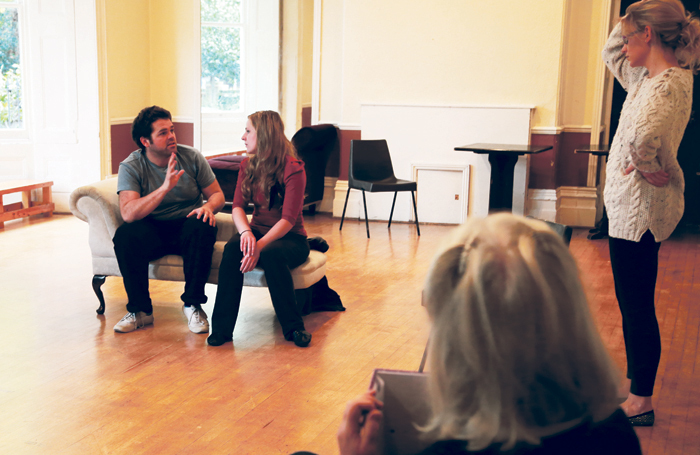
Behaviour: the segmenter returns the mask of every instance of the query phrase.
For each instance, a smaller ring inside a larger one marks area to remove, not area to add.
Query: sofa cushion
[[[325,275],[327,255],[312,250],[306,261],[300,266],[292,270],[292,274],[295,289],[305,289],[317,282]],[[177,255],[168,255],[149,263],[149,278],[174,281],[184,281],[182,256]],[[244,286],[267,287],[264,270],[257,267],[244,275]],[[224,244],[217,242],[214,252],[211,271],[208,282],[214,284],[218,284],[218,266],[222,258]]]

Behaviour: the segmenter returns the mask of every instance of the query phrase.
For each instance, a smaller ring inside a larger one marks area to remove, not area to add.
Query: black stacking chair
[[[350,161],[348,175],[348,190],[341,219],[340,230],[342,230],[343,223],[349,196],[351,189],[357,189],[362,191],[367,237],[370,238],[365,195],[365,191],[372,192],[395,192],[388,224],[388,229],[390,227],[397,194],[400,191],[411,191],[417,231],[418,235],[420,234],[415,195],[417,188],[416,182],[397,179],[394,174],[393,168],[386,140],[351,140]]]
[[[334,151],[338,155],[338,133],[336,127],[330,124],[322,124],[301,128],[293,137],[291,141],[295,148],[300,159],[304,161],[307,180],[305,191],[304,206],[312,216],[315,212],[316,205],[322,203],[324,192],[324,184],[326,167],[330,156]]]
[[[572,236],[573,230],[571,226],[565,225],[558,223],[545,220],[538,220],[543,222],[549,226],[554,232],[558,234],[567,246],[569,247]],[[538,219],[531,216],[526,217],[532,219]]]

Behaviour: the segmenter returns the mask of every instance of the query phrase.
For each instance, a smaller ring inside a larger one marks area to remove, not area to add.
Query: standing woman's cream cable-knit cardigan
[[[607,165],[604,198],[609,221],[609,236],[637,242],[647,230],[651,230],[657,242],[667,239],[680,221],[684,208],[684,177],[677,160],[677,151],[691,113],[693,76],[690,70],[673,67],[652,78],[648,77],[648,72],[645,67],[631,68],[622,51],[623,46],[620,23],[611,34],[602,52],[604,62],[628,93],[622,109],[619,125],[612,144]],[[662,169],[670,175],[670,182],[665,187],[656,187],[647,182],[637,170],[625,176],[625,170],[631,165],[644,172],[654,172]]]

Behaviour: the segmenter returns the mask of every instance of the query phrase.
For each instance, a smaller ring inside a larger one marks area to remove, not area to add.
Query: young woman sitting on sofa
[[[290,270],[302,265],[310,254],[302,213],[306,177],[303,161],[299,160],[291,143],[284,135],[284,125],[278,113],[273,111],[261,111],[250,115],[242,138],[249,156],[241,164],[232,207],[232,217],[238,231],[225,246],[219,271],[218,288],[212,318],[212,333],[207,340],[209,345],[218,346],[231,340],[239,310],[243,284],[243,274],[254,269],[258,265],[264,270],[272,303],[286,339],[301,347],[309,346],[311,334],[307,332],[296,302],[293,282]],[[250,201],[255,205],[252,219],[249,224],[244,208]]]

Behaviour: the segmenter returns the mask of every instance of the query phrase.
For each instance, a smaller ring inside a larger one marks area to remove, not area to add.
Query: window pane
[[[216,22],[241,23],[241,0],[201,0],[201,22]]]
[[[23,126],[22,119],[23,115],[22,108],[21,78],[19,48],[18,19],[18,11],[14,8],[0,7],[0,128],[19,128]]]
[[[240,30],[236,28],[209,26],[201,26],[201,74],[202,112],[236,111],[241,109],[240,97]]]

